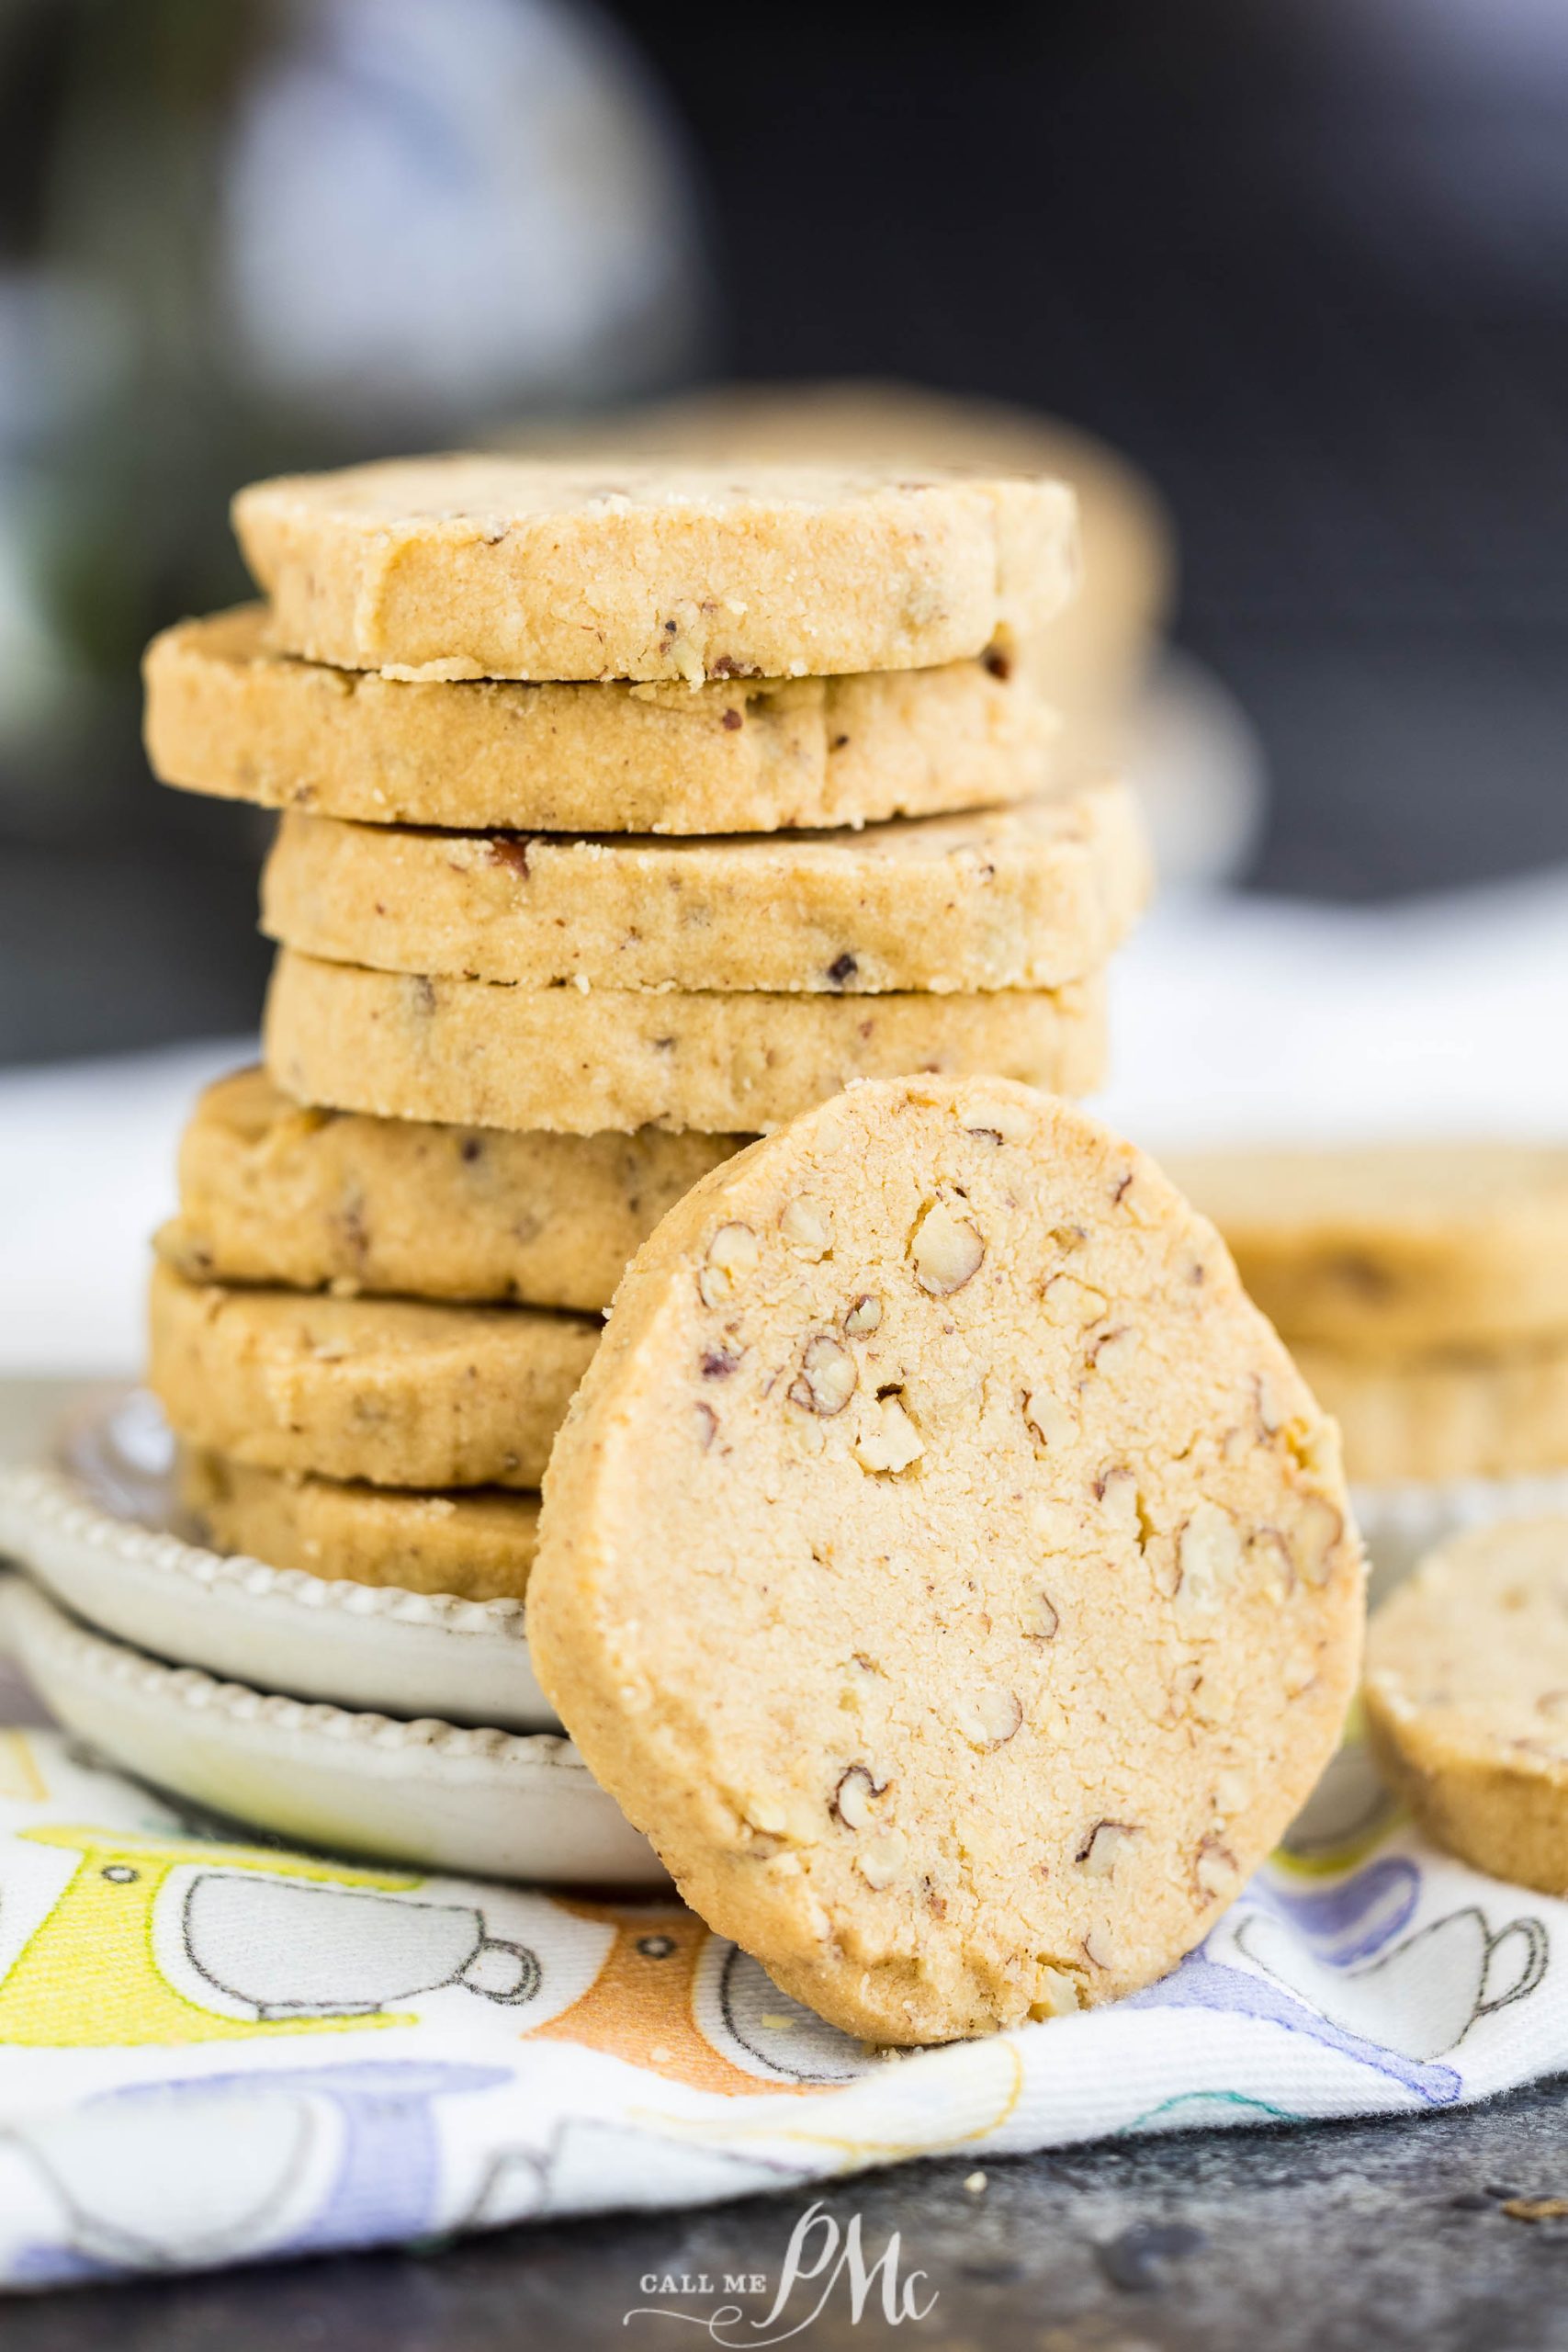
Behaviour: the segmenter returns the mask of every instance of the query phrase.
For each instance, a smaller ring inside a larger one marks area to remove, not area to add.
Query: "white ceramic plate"
[[[154,1401],[141,1390],[102,1394],[62,1428],[51,1457],[30,1467],[0,1472],[0,1547],[85,1621],[161,1657],[298,1697],[405,1716],[438,1715],[451,1722],[525,1731],[561,1729],[531,1669],[521,1602],[468,1601],[276,1569],[247,1557],[220,1555],[197,1544],[174,1491],[174,1443]]]
[[[651,1849],[592,1779],[570,1742],[558,1735],[517,1736],[428,1720],[406,1722],[279,1697],[186,1668],[171,1668],[81,1624],[24,1577],[0,1577],[0,1634],[50,1708],[68,1730],[114,1763],[157,1786],[251,1826],[332,1851],[400,1861],[423,1869],[554,1883],[639,1886],[667,1883]]]

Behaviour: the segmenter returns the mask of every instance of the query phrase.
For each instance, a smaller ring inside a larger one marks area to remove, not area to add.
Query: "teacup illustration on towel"
[[[63,1850],[73,1865],[0,1977],[0,2045],[55,2048],[170,2045],[382,2027],[412,2019],[386,2007],[455,1984],[491,2001],[521,2006],[538,1994],[542,1970],[533,1949],[490,1937],[482,1913],[471,1902],[411,1899],[418,1879],[351,1864],[193,1838],[48,1823],[20,1832],[19,1845]]]
[[[1464,1906],[1427,1926],[1367,1965],[1349,1972],[1314,1958],[1298,1936],[1279,1918],[1259,1912],[1247,1917],[1236,1931],[1236,1946],[1249,1959],[1341,2030],[1397,2049],[1406,2057],[1426,2063],[1453,2050],[1478,2020],[1530,1995],[1541,1982],[1549,1957],[1545,1925],[1536,1917],[1517,1916],[1494,1932],[1479,1906]]]
[[[468,1905],[412,1901],[367,1891],[214,1871],[193,1878],[184,1902],[184,1940],[191,1965],[222,1995],[253,2007],[261,2018],[366,2015],[455,1984],[498,2003],[523,2004],[537,1993],[541,1977],[537,1957],[527,1947],[490,1938],[480,1911]]]

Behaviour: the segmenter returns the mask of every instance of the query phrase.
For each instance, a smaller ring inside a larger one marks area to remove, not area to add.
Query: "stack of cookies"
[[[1120,785],[1052,782],[1053,727],[1032,662],[1076,585],[1072,494],[1044,480],[776,466],[750,470],[448,457],[258,484],[236,502],[240,542],[269,603],[168,631],[147,658],[149,754],[165,782],[283,811],[264,883],[264,927],[280,944],[265,1023],[266,1068],[221,1081],[199,1103],[182,1147],[180,1214],[159,1238],[150,1378],[185,1449],[189,1497],[214,1542],[287,1567],[480,1598],[521,1593],[534,1552],[535,1490],[626,1261],[667,1209],[719,1160],[860,1077],[989,1071],[1074,1095],[1102,1077],[1104,966],[1147,894],[1144,840]],[[803,1209],[788,1242],[807,1261],[832,1246]]]

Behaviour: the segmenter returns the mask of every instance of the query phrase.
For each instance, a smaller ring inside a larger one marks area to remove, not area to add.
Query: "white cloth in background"
[[[1153,1150],[1234,1140],[1324,1140],[1488,1134],[1568,1137],[1568,869],[1506,884],[1381,909],[1325,908],[1258,898],[1173,898],[1158,910],[1112,964],[1111,1086],[1093,1107]]]
[[[254,1040],[231,1038],[142,1054],[0,1071],[0,1375],[137,1372],[141,1352],[150,1235],[175,1207],[175,1157],[179,1133],[197,1091],[216,1075],[256,1055]]]

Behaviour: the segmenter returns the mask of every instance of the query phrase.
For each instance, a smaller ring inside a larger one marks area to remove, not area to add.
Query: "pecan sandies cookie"
[[[991,1069],[1074,1096],[1101,1084],[1105,1068],[1105,985],[1102,972],[1051,989],[945,994],[907,990],[869,999],[823,994],[523,987],[454,977],[383,973],[283,948],[274,967],[264,1026],[265,1064],[276,1083],[298,1101],[387,1116],[513,1130],[585,1135],[650,1127],[716,1135],[780,1126],[854,1080],[915,1070],[959,1072]]]
[[[275,939],[321,958],[391,972],[462,976],[525,986],[867,995],[922,989],[941,994],[1055,987],[1099,970],[1129,932],[1148,897],[1152,874],[1142,823],[1130,789],[1112,781],[1014,808],[822,833],[677,840],[641,835],[525,837],[359,824],[295,812],[284,816],[263,879],[263,929]]]
[[[828,2019],[873,2041],[908,2044],[985,2033],[1104,2001],[1149,1983],[1195,1944],[1290,1821],[1332,1751],[1358,1669],[1364,1574],[1332,1430],[1240,1283],[1221,1241],[1147,1159],[1071,1106],[1005,1080],[913,1078],[859,1085],[716,1170],[670,1214],[636,1257],[553,1453],[528,1598],[538,1674],[594,1772],[654,1843],[692,1905]]]
[[[323,1577],[473,1600],[523,1598],[536,1546],[537,1495],[481,1487],[446,1492],[400,1489],[262,1468],[194,1447],[180,1456],[181,1498],[216,1549]]]
[[[713,679],[705,684],[409,682],[301,661],[267,648],[265,606],[254,605],[172,627],[151,644],[145,661],[147,751],[164,782],[207,794],[372,822],[684,835],[829,827],[1013,802],[1038,793],[1053,778],[1058,723],[1029,665],[998,651],[931,668],[824,677]]]
[[[600,1336],[598,1318],[512,1306],[446,1306],[416,1299],[355,1297],[189,1282],[161,1262],[151,1283],[148,1380],[175,1433],[187,1443],[253,1466],[393,1487],[537,1487],[557,1428]]]
[[[243,558],[270,602],[269,637],[277,649],[326,663],[421,679],[635,680],[778,677],[922,669],[1026,640],[1068,602],[1077,584],[1077,502],[1066,484],[1039,477],[890,468],[578,461],[455,453],[259,481],[238,493],[232,514]]]
[[[179,1212],[154,1237],[158,1254],[190,1282],[248,1283],[451,1302],[511,1303],[587,1311],[604,1310],[631,1255],[675,1200],[750,1137],[645,1129],[580,1136],[457,1126],[314,1108],[285,1095],[254,1068],[216,1080],[198,1099],[180,1141]]]

